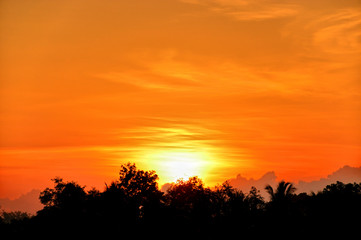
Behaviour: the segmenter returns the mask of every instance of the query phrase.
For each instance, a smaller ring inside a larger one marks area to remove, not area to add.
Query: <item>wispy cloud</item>
[[[227,15],[237,20],[242,21],[257,21],[273,19],[288,17],[296,15],[299,13],[299,6],[294,4],[280,3],[276,1],[264,0],[255,1],[243,0],[210,0],[206,1],[192,0],[180,0],[184,2],[206,6],[209,9],[214,12]]]
[[[135,86],[139,88],[159,90],[174,91],[191,90],[191,88],[200,87],[199,77],[204,73],[199,72],[193,65],[186,62],[179,61],[175,61],[176,51],[167,49],[165,50],[151,53],[147,52],[143,53],[143,60],[139,61],[139,59],[133,60],[138,67],[131,69],[124,69],[124,71],[118,71],[96,74],[95,77],[116,83],[118,83]],[[135,59],[138,54],[134,53],[130,60]]]
[[[272,4],[274,5],[266,6],[253,6],[248,8],[242,9],[244,8],[234,9],[229,9],[225,8],[220,10],[224,12],[224,13],[236,19],[236,20],[245,21],[250,21],[265,20],[281,18],[294,16],[294,15],[298,14],[298,10],[297,6],[293,5],[288,5]]]
[[[328,6],[324,9],[312,8],[312,4],[308,6],[304,6],[304,10],[300,14],[287,24],[286,24],[282,30],[283,37],[289,40],[291,44],[297,46],[300,54],[307,55],[309,60],[313,59],[319,61],[327,62],[334,61],[333,56],[337,58],[336,60],[339,61],[340,55],[352,55],[359,54],[361,50],[361,44],[360,40],[361,34],[361,7],[351,7],[337,8],[334,6]]]
[[[343,9],[335,13],[333,13],[325,16],[316,21],[311,26],[316,29],[314,34],[313,43],[319,48],[326,52],[337,54],[361,53],[361,43],[360,39],[361,35],[361,9]]]
[[[135,140],[135,144],[140,148],[144,147],[149,148],[162,148],[166,149],[169,148],[173,149],[176,148],[184,150],[194,150],[208,146],[207,148],[209,148],[211,142],[215,141],[215,136],[219,136],[221,133],[216,130],[203,127],[193,124],[170,124],[166,125],[163,121],[159,121],[163,124],[160,126],[146,126],[125,130],[121,130],[123,135],[120,139],[126,140],[130,139]]]
[[[138,88],[160,90],[175,90],[179,91],[184,90],[190,90],[188,89],[199,85],[191,80],[191,76],[186,73],[178,72],[180,73],[174,73],[171,75],[156,73],[151,70],[147,71],[142,71],[144,72],[136,71],[110,72],[107,73],[97,74],[96,77],[102,79],[115,83],[119,83],[127,85],[134,86]]]

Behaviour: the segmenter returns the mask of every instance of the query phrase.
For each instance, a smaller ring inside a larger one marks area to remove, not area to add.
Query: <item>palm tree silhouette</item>
[[[295,186],[291,183],[290,182],[286,182],[282,180],[278,185],[275,191],[272,186],[268,184],[269,185],[266,185],[265,189],[270,196],[271,198],[271,202],[282,202],[286,200],[290,199],[290,198],[296,190]]]

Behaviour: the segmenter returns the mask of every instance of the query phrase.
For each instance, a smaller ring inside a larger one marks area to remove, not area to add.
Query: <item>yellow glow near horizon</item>
[[[159,175],[161,184],[169,182],[174,182],[180,179],[187,179],[190,177],[197,176],[201,178],[207,177],[207,173],[215,164],[212,160],[210,154],[201,151],[199,152],[185,150],[179,149],[173,150],[169,150],[161,150],[146,154],[146,160],[149,161]]]
[[[159,177],[159,185],[167,183],[174,182],[181,178],[186,179],[190,177],[197,176],[205,180],[210,180],[214,168],[219,165],[219,158],[218,154],[221,150],[204,136],[218,133],[192,124],[177,124],[175,125],[169,124],[162,127],[143,127],[129,130],[129,135],[126,139],[122,138],[122,140],[132,139],[134,142],[139,144],[137,148],[132,150],[134,155],[128,161],[133,161],[141,167],[151,170],[155,170]],[[118,160],[122,157],[118,155]]]

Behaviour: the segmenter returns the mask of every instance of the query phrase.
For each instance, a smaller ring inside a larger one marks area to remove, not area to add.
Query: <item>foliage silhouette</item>
[[[84,185],[83,187],[74,182],[69,182],[65,183],[62,178],[56,178],[52,179],[54,182],[54,188],[52,189],[47,188],[41,192],[39,198],[42,204],[47,208],[52,208],[50,207],[57,208],[67,210],[75,210],[79,208],[85,200],[86,196],[86,192],[84,190]]]
[[[93,188],[87,191],[85,187],[73,181],[67,182],[60,178],[53,178],[54,187],[44,189],[38,198],[45,207],[34,216],[30,216],[23,213],[9,213],[2,211],[0,215],[0,230],[3,235],[29,237],[38,235],[63,237],[76,236],[84,238],[98,236],[116,236],[123,237],[130,233],[137,238],[144,238],[150,235],[162,238],[176,237],[181,238],[207,238],[212,239],[239,236],[263,237],[269,237],[270,232],[278,233],[285,236],[291,236],[296,233],[306,236],[318,234],[324,238],[327,234],[356,234],[358,227],[357,220],[361,213],[361,183],[346,184],[339,182],[329,185],[319,192],[310,194],[304,193],[296,194],[294,184],[282,180],[275,189],[268,185],[264,187],[270,196],[270,201],[266,202],[257,189],[253,187],[248,194],[232,187],[228,182],[213,188],[205,187],[204,183],[197,177],[177,181],[164,193],[159,190],[157,182],[159,176],[153,171],[138,170],[135,164],[129,163],[121,166],[118,179],[106,185],[103,192]]]
[[[292,195],[296,190],[292,183],[286,182],[282,180],[283,181],[279,182],[275,192],[272,186],[268,185],[267,184],[265,188],[267,192],[268,193],[269,193],[271,198],[271,202],[281,202],[286,201],[290,199]]]

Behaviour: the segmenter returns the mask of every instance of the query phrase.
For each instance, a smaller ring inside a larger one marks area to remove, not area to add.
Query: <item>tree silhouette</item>
[[[259,191],[253,187],[247,194],[233,187],[227,182],[213,188],[206,187],[200,178],[194,177],[173,183],[166,193],[160,191],[157,184],[158,176],[154,171],[146,171],[138,169],[135,164],[129,163],[120,166],[119,178],[105,186],[103,192],[91,187],[87,192],[84,187],[73,181],[68,182],[59,177],[52,179],[54,183],[53,188],[47,188],[42,191],[39,198],[44,207],[34,217],[18,213],[1,211],[0,218],[0,233],[9,234],[13,238],[17,236],[26,237],[43,235],[49,237],[67,237],[76,235],[81,238],[93,237],[97,235],[103,238],[117,236],[122,237],[130,235],[140,238],[149,237],[149,233],[162,233],[165,238],[173,237],[182,238],[221,239],[238,235],[253,237],[265,233],[264,237],[268,237],[270,232],[290,236],[303,233],[305,237],[312,233],[316,233],[323,237],[330,233],[342,233],[343,236],[356,234],[359,225],[357,220],[361,213],[361,184],[354,183],[346,184],[339,182],[326,186],[321,192],[309,194],[305,193],[296,194],[294,184],[283,181],[279,182],[276,188],[267,185],[266,190],[270,197],[269,201],[265,202]]]
[[[119,179],[106,186],[105,192],[101,193],[100,200],[101,203],[99,207],[100,212],[99,214],[104,217],[105,221],[102,223],[105,228],[110,226],[117,231],[120,232],[126,229],[133,229],[136,225],[139,229],[139,225],[148,228],[154,225],[159,219],[163,210],[162,208],[163,194],[158,188],[157,179],[158,181],[158,175],[153,171],[145,171],[137,169],[135,164],[128,163],[120,166]]]
[[[251,187],[251,189],[247,196],[246,195],[246,200],[250,210],[252,212],[255,214],[263,208],[265,203],[264,200],[264,199],[261,195],[259,189],[258,191],[255,187]]]
[[[270,195],[271,202],[282,202],[286,200],[289,200],[290,198],[296,190],[296,189],[293,184],[289,182],[282,181],[278,183],[276,190],[274,190],[272,186],[268,184],[265,188],[266,192]]]
[[[293,218],[292,199],[294,197],[294,193],[296,189],[292,183],[283,181],[280,181],[275,190],[271,185],[266,185],[265,190],[270,196],[270,201],[266,205],[266,218],[264,223],[264,227],[267,232],[272,231],[282,231],[286,235],[291,235],[294,233],[295,223],[295,219]]]
[[[20,222],[31,218],[31,216],[29,213],[18,211],[10,211],[8,212],[2,209],[1,210],[1,205],[0,208],[0,225],[3,224],[10,224],[16,222]]]
[[[240,190],[238,190],[232,187],[229,183],[230,182],[224,182],[220,187],[216,188],[215,194],[217,195],[217,199],[219,200],[222,205],[220,211],[221,209],[221,214],[226,218],[230,218],[229,220],[233,222],[237,220],[237,216],[238,217],[242,216],[247,209],[245,205],[245,199],[246,197],[244,193]]]
[[[39,198],[41,202],[46,207],[51,207],[63,209],[69,209],[73,210],[79,208],[83,203],[85,201],[86,193],[84,190],[85,186],[81,186],[74,182],[64,182],[62,178],[56,178],[52,179],[54,182],[54,189],[47,188],[41,192]]]
[[[359,223],[358,219],[361,213],[361,184],[353,183],[345,184],[338,181],[338,182],[328,185],[320,192],[313,196],[309,205],[309,213],[315,223],[324,228],[333,229],[333,233],[342,233],[344,235],[348,233],[353,233],[353,230],[359,228]]]
[[[205,221],[209,220],[211,207],[210,196],[211,192],[209,188],[205,188],[203,182],[197,177],[190,177],[187,181],[183,180],[179,180],[168,189],[166,196],[166,202],[167,206],[174,214],[173,220],[179,223],[182,221],[188,221],[192,219],[197,222],[201,221]]]

